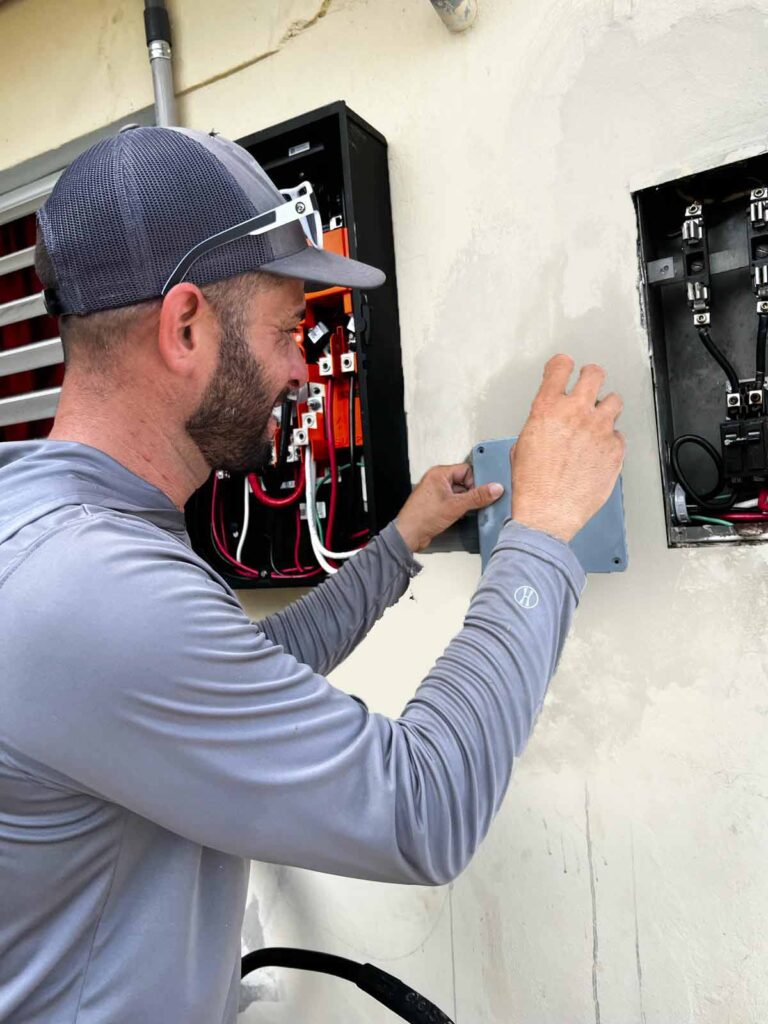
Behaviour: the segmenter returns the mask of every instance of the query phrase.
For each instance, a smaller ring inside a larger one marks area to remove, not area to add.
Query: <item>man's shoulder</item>
[[[13,541],[0,546],[0,588],[26,580],[42,595],[47,590],[62,597],[68,593],[75,595],[97,594],[108,587],[130,588],[135,582],[146,587],[154,576],[172,571],[207,579],[212,583],[223,584],[219,577],[191,548],[182,534],[134,513],[93,505],[71,505],[39,520],[17,534]]]

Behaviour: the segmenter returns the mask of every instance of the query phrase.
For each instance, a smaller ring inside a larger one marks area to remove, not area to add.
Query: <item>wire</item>
[[[244,500],[243,523],[235,557],[238,562],[242,562],[242,552],[248,531],[250,514],[250,498],[249,481],[247,476],[244,477]]]
[[[768,339],[768,314],[760,314],[758,318],[757,350],[756,353],[756,389],[762,390],[766,375],[766,343]]]
[[[278,464],[281,468],[286,464],[291,433],[291,428],[295,403],[284,397],[281,407],[280,426],[281,431],[280,440],[280,445],[278,457]]]
[[[325,559],[324,554],[325,549],[320,541],[315,520],[314,486],[312,476],[313,470],[312,457],[308,444],[305,451],[305,467],[307,482],[307,499],[306,503],[307,513],[307,521],[312,549],[318,564],[330,575],[334,575],[338,570]]]
[[[725,485],[724,467],[721,456],[710,442],[704,438],[697,435],[689,434],[678,437],[672,444],[670,459],[673,471],[678,481],[686,492],[698,506],[705,510],[718,511],[726,510],[731,507],[736,495],[732,493],[726,495],[726,500],[721,502],[715,502],[711,500],[721,493]],[[698,447],[710,456],[717,472],[717,481],[715,486],[709,491],[704,494],[698,493],[691,485],[680,465],[679,456],[680,449],[687,444],[691,444]]]
[[[297,502],[303,492],[305,484],[305,472],[304,465],[300,461],[295,487],[286,498],[274,498],[265,491],[255,473],[248,474],[248,478],[252,490],[255,496],[261,503],[273,508],[285,508]]]
[[[734,510],[751,509],[757,509],[759,506],[759,500],[756,498],[746,500],[734,503],[732,507]]]
[[[731,513],[723,513],[723,518],[729,520],[730,522],[755,523],[763,522],[768,524],[768,514],[756,512],[735,512]]]
[[[320,565],[329,572],[327,559],[340,560],[346,560],[357,554],[363,547],[344,552],[335,552],[328,549],[321,542],[315,519],[316,509],[314,497],[315,489],[314,478],[315,468],[310,448],[308,445],[305,450],[305,472],[307,483],[306,491],[307,499],[307,519],[313,551]],[[336,569],[331,566],[330,568],[334,573]]]
[[[251,578],[261,578],[260,572],[245,565],[234,558],[228,552],[225,541],[221,539],[225,536],[221,511],[218,507],[218,477],[214,475],[212,488],[211,511],[212,538],[218,554],[226,561],[238,569],[241,575]],[[218,535],[221,528],[222,538]],[[217,517],[219,521],[217,527]]]
[[[331,378],[327,383],[327,403],[325,413],[325,426],[326,442],[328,450],[329,472],[331,479],[329,509],[327,518],[324,543],[332,546],[338,493],[338,475],[333,418],[333,412],[335,388]]]
[[[732,528],[733,524],[725,520],[711,517],[693,515],[689,518],[694,521],[710,524],[726,526]]]
[[[740,384],[738,376],[733,366],[711,337],[710,330],[706,327],[700,327],[697,332],[706,349],[720,366],[728,379],[732,390],[738,393],[740,389]]]
[[[349,383],[349,446],[350,462],[354,468],[355,462],[356,420],[356,388],[355,375],[351,373]],[[350,511],[354,510],[356,494],[356,475],[353,469],[352,476],[348,490],[349,497]]]
[[[241,958],[241,979],[255,970],[270,966],[317,972],[337,977],[355,984],[358,988],[390,1010],[401,1019],[413,1024],[427,1020],[454,1023],[431,1001],[395,977],[369,963],[363,964],[335,955],[308,950],[283,947],[271,947],[250,952]]]

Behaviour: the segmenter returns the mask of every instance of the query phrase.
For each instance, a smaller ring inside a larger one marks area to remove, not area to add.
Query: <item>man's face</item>
[[[273,407],[280,403],[288,392],[307,383],[307,370],[294,337],[295,329],[304,316],[304,294],[302,281],[272,277],[260,284],[245,308],[223,308],[219,315],[221,334],[218,364],[197,408],[186,424],[187,430],[211,468],[242,472],[256,470],[268,462],[276,423],[272,416]]]

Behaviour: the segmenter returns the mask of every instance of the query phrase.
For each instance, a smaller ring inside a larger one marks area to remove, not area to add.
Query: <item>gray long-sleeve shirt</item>
[[[460,630],[396,721],[370,711],[324,679],[403,593],[417,567],[393,524],[314,593],[256,625],[247,618],[230,588],[189,546],[182,517],[165,495],[96,449],[64,441],[0,445],[0,1021],[18,1024],[232,1024],[236,1015],[240,943],[249,858],[380,880],[422,884],[444,883],[461,872],[485,834],[537,716],[585,577],[568,547],[542,534],[508,522]]]

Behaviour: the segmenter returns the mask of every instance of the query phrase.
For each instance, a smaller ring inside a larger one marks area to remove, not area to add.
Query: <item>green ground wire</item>
[[[710,524],[727,526],[733,528],[734,524],[728,521],[716,518],[695,515],[690,517],[691,520]]]

